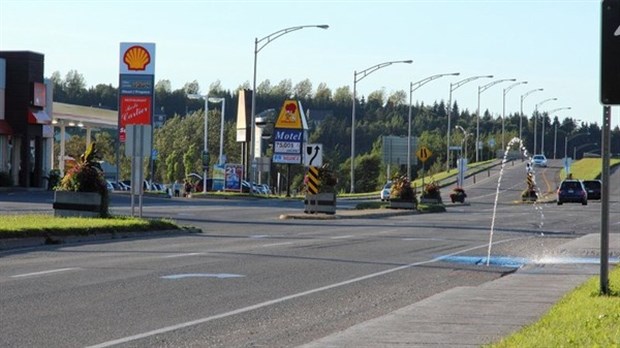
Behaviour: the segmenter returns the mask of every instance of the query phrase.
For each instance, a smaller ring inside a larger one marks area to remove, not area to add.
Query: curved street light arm
[[[512,89],[517,86],[529,83],[526,81],[520,81],[522,82],[517,82],[506,87],[503,91],[504,96]]]
[[[393,64],[398,63],[405,63],[410,64],[414,61],[410,60],[402,60],[400,61],[393,61],[381,63],[363,70],[358,72],[356,70],[354,73],[354,83],[357,83],[370,74],[380,69]],[[363,75],[362,76],[358,78],[359,75]]]
[[[512,81],[516,81],[516,79],[512,78],[514,79],[502,79],[495,81],[489,83],[485,85],[479,87],[479,93],[481,93],[483,92],[487,89],[495,85],[503,82]]]
[[[461,74],[459,73],[446,73],[442,74],[439,74],[428,77],[423,79],[416,82],[412,82],[410,85],[410,93],[411,93],[418,89],[427,83],[441,77],[446,76],[457,76]]]
[[[559,107],[561,108],[557,108],[547,111],[547,114],[550,116],[552,116],[552,114],[558,111],[564,110],[568,110],[573,109],[570,107]]]
[[[255,53],[259,52],[268,44],[281,36],[285,35],[285,34],[305,28],[314,27],[323,29],[327,29],[330,27],[327,25],[303,25],[301,26],[296,26],[283,29],[279,30],[260,39],[256,38],[255,41]]]
[[[537,92],[545,90],[542,88],[537,88],[539,89],[534,89],[529,91],[522,95],[521,96],[521,101],[522,103],[524,99],[531,94]]]
[[[475,76],[464,79],[453,84],[451,82],[450,87],[451,92],[452,92],[461,86],[471,81],[481,78],[493,78],[493,75],[485,75],[481,76]]]
[[[538,110],[538,107],[545,103],[546,103],[550,101],[554,101],[558,99],[559,98],[549,98],[547,99],[546,99],[536,104],[535,105],[535,109]]]

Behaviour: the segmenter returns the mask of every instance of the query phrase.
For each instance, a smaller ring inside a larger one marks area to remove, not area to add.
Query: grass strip
[[[131,232],[155,231],[168,230],[183,229],[170,220],[162,219],[157,219],[149,220],[131,217],[91,218],[67,217],[55,217],[47,215],[4,215],[0,221],[0,239],[13,238],[35,237],[88,235],[100,233]]]
[[[488,348],[518,347],[523,348],[533,347],[620,347],[620,266],[616,266],[609,275],[610,296],[600,296],[600,278],[595,276],[565,296],[546,314],[537,322],[502,340],[496,344],[484,346]]]

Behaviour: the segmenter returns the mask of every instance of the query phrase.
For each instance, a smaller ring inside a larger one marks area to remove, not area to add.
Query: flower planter
[[[54,212],[54,216],[63,217],[98,217],[102,216],[102,198],[101,194],[94,192],[57,191],[55,191],[53,206]]]
[[[307,194],[304,201],[304,213],[316,213],[335,214],[336,210],[336,193],[319,193],[317,194]]]
[[[465,194],[459,193],[454,193],[450,195],[450,196],[452,203],[457,203],[455,202],[464,203],[466,196]]]
[[[438,204],[442,203],[442,200],[439,198],[435,198],[421,197],[420,199],[420,203],[429,204]]]
[[[522,195],[522,201],[537,201],[538,196],[535,190],[529,190],[531,191],[527,191],[523,194]]]
[[[416,207],[416,203],[410,200],[390,199],[389,204],[389,208],[392,209],[407,209],[414,210]]]

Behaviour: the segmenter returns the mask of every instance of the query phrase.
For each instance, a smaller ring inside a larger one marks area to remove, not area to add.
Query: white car
[[[384,186],[381,191],[380,196],[381,201],[387,201],[389,200],[392,183],[391,181],[388,181]]]
[[[532,165],[534,166],[547,167],[547,160],[545,156],[541,154],[537,155],[534,155],[532,158]]]

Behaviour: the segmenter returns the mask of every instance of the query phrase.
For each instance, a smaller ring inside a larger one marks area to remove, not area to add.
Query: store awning
[[[8,135],[12,135],[13,133],[13,132],[12,128],[8,122],[4,120],[0,120],[0,134]]]
[[[51,117],[43,110],[35,110],[31,109],[29,110],[28,119],[28,123],[31,124],[47,124],[47,125],[51,124]]]

